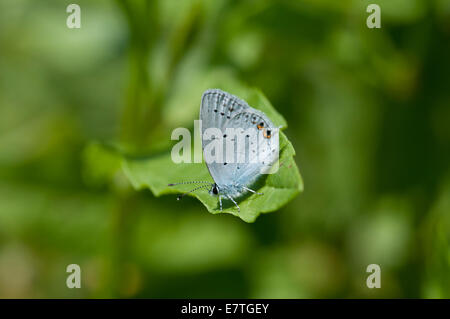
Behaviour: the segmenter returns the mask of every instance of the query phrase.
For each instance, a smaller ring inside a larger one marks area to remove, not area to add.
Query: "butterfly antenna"
[[[201,183],[207,183],[211,184],[211,182],[207,181],[186,181],[188,182],[184,182],[174,183],[168,184],[168,186],[172,186],[184,184],[188,184]]]
[[[206,188],[210,186],[206,185],[203,185],[198,187],[197,187],[188,192],[182,194],[177,197],[177,200],[180,200],[185,196],[197,190],[202,188]]]

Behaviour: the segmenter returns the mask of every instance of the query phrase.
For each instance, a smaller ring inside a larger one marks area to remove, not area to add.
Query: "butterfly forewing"
[[[202,97],[200,116],[202,123],[202,145],[207,166],[214,181],[219,185],[227,185],[238,183],[245,186],[253,182],[263,170],[264,166],[268,165],[278,158],[278,145],[275,141],[277,130],[265,114],[251,107],[245,102],[233,95],[217,89],[205,91]],[[207,161],[207,151],[213,142],[221,144],[223,151],[218,162]],[[211,128],[220,129],[220,135],[205,139],[205,131]],[[267,132],[271,132],[269,138]],[[230,151],[232,159],[230,161]]]

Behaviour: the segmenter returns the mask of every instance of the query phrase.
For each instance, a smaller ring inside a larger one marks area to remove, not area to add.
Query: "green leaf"
[[[280,131],[280,155],[279,159],[280,165],[279,170],[274,174],[262,175],[255,185],[258,192],[263,192],[264,196],[254,194],[241,198],[239,202],[240,213],[232,202],[223,200],[223,211],[219,210],[218,198],[209,194],[205,189],[189,194],[200,200],[211,213],[229,213],[239,217],[246,222],[254,222],[259,214],[278,210],[303,190],[303,184],[301,176],[294,160],[295,150],[284,134]],[[168,184],[184,181],[203,180],[213,182],[205,163],[184,163],[176,164],[172,162],[170,151],[162,155],[141,159],[123,158],[122,165],[125,174],[135,189],[142,189],[149,188],[155,196],[174,193],[182,193],[192,189],[194,185],[176,185],[169,188]],[[239,92],[230,92],[240,97],[246,101],[253,107],[262,111],[271,119],[274,124],[283,128],[287,126],[285,119],[275,110],[267,99],[258,89],[247,89]]]

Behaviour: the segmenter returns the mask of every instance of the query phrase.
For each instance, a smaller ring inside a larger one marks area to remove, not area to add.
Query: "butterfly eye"
[[[218,190],[216,186],[214,186],[212,191],[214,195],[218,195]]]

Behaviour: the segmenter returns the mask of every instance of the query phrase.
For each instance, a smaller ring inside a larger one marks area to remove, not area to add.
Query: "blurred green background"
[[[332,297],[377,298],[381,297],[450,298],[450,2],[446,0],[380,0],[382,29],[366,28],[366,6],[373,1],[355,0],[247,0],[75,1],[81,8],[81,30],[66,27],[68,1],[0,0],[0,297],[44,298],[51,297],[126,298],[158,297],[309,298]],[[228,214],[212,215],[193,197],[177,203],[174,196],[154,197],[149,191],[135,192],[129,185],[116,158],[98,145],[110,145],[131,154],[149,154],[171,146],[170,134],[174,127],[191,125],[197,116],[202,89],[224,83],[242,83],[260,88],[289,123],[286,133],[297,151],[296,159],[305,182],[305,191],[278,212],[262,215],[252,225]],[[76,263],[82,268],[82,289],[66,288],[66,265]],[[381,289],[366,288],[366,266],[373,263],[381,265]]]

